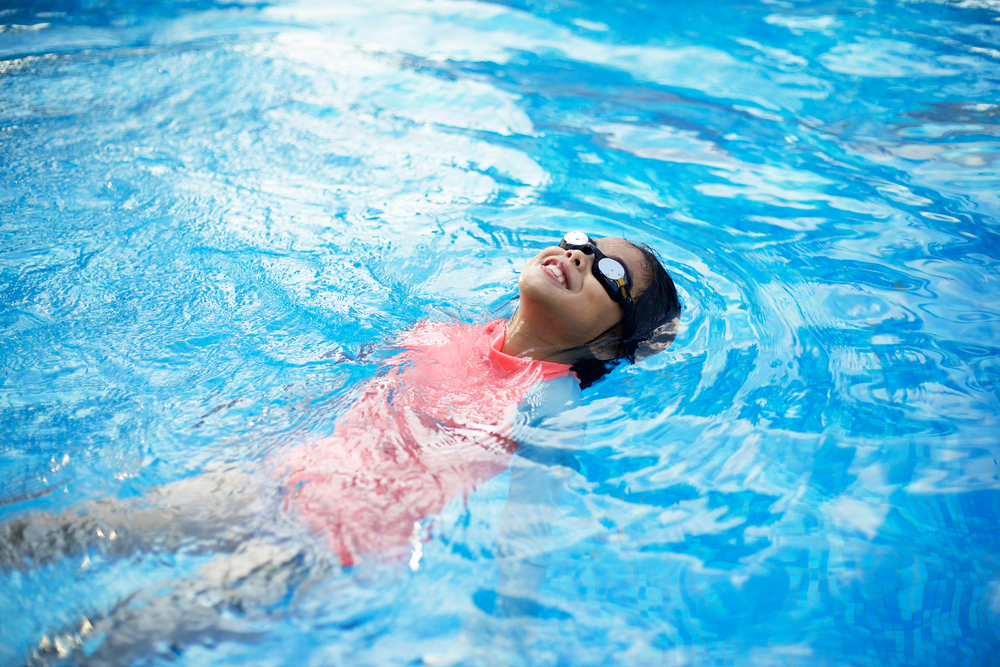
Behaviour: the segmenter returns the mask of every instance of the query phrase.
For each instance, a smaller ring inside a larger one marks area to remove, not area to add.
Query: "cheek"
[[[596,289],[591,289],[589,294],[587,320],[590,329],[596,331],[595,336],[600,334],[618,323],[622,316],[620,307],[614,302],[610,298],[600,285],[595,285]]]
[[[599,326],[601,334],[608,329],[618,324],[622,317],[621,311],[616,305],[612,305],[612,307],[605,308],[602,312]]]

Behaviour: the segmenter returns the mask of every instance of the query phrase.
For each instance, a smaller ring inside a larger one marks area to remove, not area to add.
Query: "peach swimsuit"
[[[330,548],[350,567],[359,555],[383,551],[408,543],[416,521],[440,511],[449,501],[505,470],[517,445],[510,437],[512,418],[529,389],[538,382],[572,375],[568,365],[513,357],[502,352],[506,322],[499,320],[482,327],[457,323],[422,322],[405,336],[404,351],[390,359],[386,371],[369,381],[361,397],[336,424],[333,435],[290,452],[284,460],[288,472],[289,504],[303,522],[326,536]]]

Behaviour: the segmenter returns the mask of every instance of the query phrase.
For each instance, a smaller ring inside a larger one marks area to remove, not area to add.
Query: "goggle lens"
[[[624,267],[618,261],[608,257],[604,257],[598,261],[598,269],[604,276],[613,281],[621,281],[626,275]]]
[[[586,233],[578,231],[573,231],[565,234],[563,238],[563,243],[572,246],[587,247],[591,244],[591,240]]]

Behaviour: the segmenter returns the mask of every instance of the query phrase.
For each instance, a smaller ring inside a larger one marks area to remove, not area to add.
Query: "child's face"
[[[619,322],[623,316],[622,308],[609,295],[592,271],[594,255],[588,255],[577,249],[564,249],[556,245],[544,249],[526,263],[519,277],[520,310],[524,316],[544,325],[561,338],[564,347],[571,347],[590,342]],[[596,240],[596,245],[606,255],[619,260],[625,265],[633,281],[632,294],[634,299],[644,288],[644,258],[639,250],[623,239],[610,237]]]

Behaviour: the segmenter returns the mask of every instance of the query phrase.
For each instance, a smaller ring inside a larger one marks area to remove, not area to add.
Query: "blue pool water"
[[[154,487],[226,464],[258,469],[283,449],[328,433],[402,332],[424,317],[487,321],[510,300],[521,263],[570,228],[647,242],[662,254],[685,304],[680,332],[670,349],[607,376],[555,428],[577,430],[574,449],[538,460],[563,482],[552,536],[544,548],[545,582],[515,614],[498,605],[497,534],[511,476],[497,476],[425,521],[420,562],[390,554],[345,570],[314,544],[295,562],[220,583],[204,573],[214,561],[197,543],[113,559],[96,552],[0,572],[0,664],[383,665],[996,665],[1000,638],[1000,7],[995,1],[771,0],[714,3],[409,1],[236,3],[31,1],[0,4],[0,520],[71,510],[92,499],[140,499]],[[100,635],[80,630],[102,619],[126,619]]]

